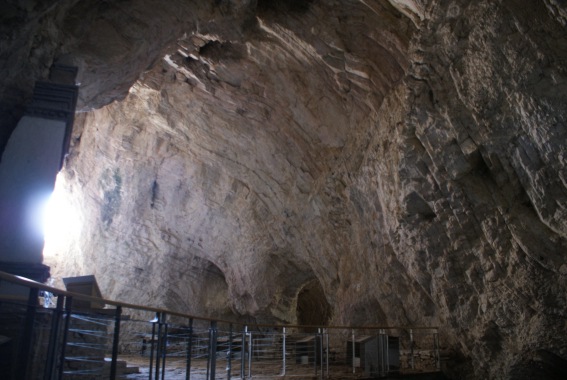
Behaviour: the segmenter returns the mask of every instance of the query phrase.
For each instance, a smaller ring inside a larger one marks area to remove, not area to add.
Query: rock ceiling
[[[528,376],[543,352],[567,358],[567,213],[566,76],[567,60],[566,7],[563,1],[439,1],[431,0],[193,1],[65,1],[5,5],[1,51],[3,134],[8,132],[36,78],[44,77],[53,61],[79,66],[80,106],[71,150],[58,185],[81,210],[82,229],[48,261],[55,275],[96,273],[105,296],[213,316],[299,323],[297,309],[312,304],[329,324],[421,324],[442,326],[444,346],[462,363],[454,369],[480,379]],[[306,288],[316,298],[297,300]]]

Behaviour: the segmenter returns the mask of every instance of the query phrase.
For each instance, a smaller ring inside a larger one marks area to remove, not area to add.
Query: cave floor
[[[296,365],[287,369],[285,377],[277,372],[282,368],[279,364],[273,362],[262,364],[257,363],[253,364],[253,372],[251,378],[256,379],[317,379],[320,377],[314,374],[314,369],[312,364],[304,365]],[[118,359],[126,362],[129,368],[137,368],[138,372],[125,375],[119,378],[137,380],[148,379],[149,375],[149,362],[147,357],[133,356],[123,356]],[[170,380],[186,380],[185,364],[183,360],[171,360],[166,362],[164,378]],[[350,366],[344,365],[334,365],[329,368],[330,375],[327,379],[371,379],[362,373],[357,373],[353,374]],[[405,373],[381,379],[408,379],[431,380],[439,380],[446,379],[442,373],[421,373]],[[207,379],[207,360],[203,359],[192,360],[191,373],[191,379],[198,380],[203,380]],[[225,366],[226,362],[217,363],[216,379],[227,379],[225,371]],[[232,379],[240,379],[240,366],[237,364],[232,367]]]

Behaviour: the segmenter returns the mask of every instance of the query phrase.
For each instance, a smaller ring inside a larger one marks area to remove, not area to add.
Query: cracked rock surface
[[[19,29],[2,29],[0,67],[11,74],[1,78],[0,113],[16,117],[19,105],[54,61],[77,65],[80,69],[81,94],[72,147],[58,185],[81,211],[81,230],[46,260],[56,277],[94,273],[106,297],[215,317],[298,323],[308,314],[311,322],[338,324],[440,325],[442,343],[450,358],[448,373],[456,378],[561,378],[561,365],[567,358],[567,105],[567,8],[563,0],[439,1],[434,0],[346,1],[206,1],[116,1],[14,2],[8,20]],[[307,301],[299,296],[307,291],[318,296]],[[3,133],[10,129],[9,117],[4,117]]]

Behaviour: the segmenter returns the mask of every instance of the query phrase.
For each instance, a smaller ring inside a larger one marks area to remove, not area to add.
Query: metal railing
[[[72,293],[51,287],[23,278],[0,272],[0,290],[7,284],[13,288],[17,286],[28,299],[0,299],[0,371],[9,379],[163,379],[240,379],[281,377],[338,378],[378,378],[398,374],[440,371],[438,327],[336,326],[304,326],[248,324],[199,317],[162,309],[113,301]],[[85,305],[84,301],[105,305],[105,309],[88,309],[73,307],[73,303]]]

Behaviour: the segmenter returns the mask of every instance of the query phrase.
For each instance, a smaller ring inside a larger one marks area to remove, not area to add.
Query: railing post
[[[434,346],[436,363],[436,367],[437,371],[440,371],[441,369],[440,358],[439,339],[439,334],[437,329],[436,329],[433,335],[434,335]]]
[[[69,296],[65,298],[65,322],[62,343],[61,350],[61,354],[59,366],[59,379],[62,379],[65,365],[65,354],[68,336],[72,307],[72,303],[73,299]]]
[[[162,339],[162,369],[161,376],[162,380],[166,379],[165,378],[165,366],[167,357],[168,325],[166,321],[166,314],[162,312],[162,316],[164,327],[164,331]]]
[[[326,374],[327,378],[330,376],[329,367],[330,346],[330,345],[328,329],[326,328],[325,327],[325,332],[326,350]]]
[[[217,344],[217,321],[211,321],[211,325],[209,331],[209,352],[208,369],[207,373],[208,373],[207,379],[214,380],[216,375],[216,354],[217,348],[216,350]]]
[[[53,311],[52,315],[51,328],[47,352],[46,359],[44,378],[46,380],[51,380],[53,377],[54,368],[56,360],[57,344],[59,337],[59,330],[63,313],[64,296],[60,295],[57,299],[56,307]]]
[[[206,376],[206,380],[209,380],[210,378],[211,358],[211,328],[209,327],[208,343],[207,352],[207,359]]]
[[[249,327],[245,325],[242,333],[241,348],[241,373],[240,375],[241,379],[245,379],[246,354],[247,350],[246,340],[248,328]]]
[[[389,373],[390,371],[389,349],[389,335],[385,330],[385,350],[386,356],[385,354],[386,364],[386,373]]]
[[[320,379],[324,378],[323,377],[324,372],[323,359],[323,340],[322,329],[318,327],[318,335],[316,341],[318,342],[319,346],[319,354],[320,374]]]
[[[313,356],[314,370],[315,372],[314,377],[317,377],[318,367],[318,362],[317,358],[318,354],[317,342],[318,334],[315,334],[313,341],[314,346],[313,349]],[[308,358],[309,356],[309,351],[308,353]]]
[[[23,378],[23,379],[28,378],[28,360],[32,357],[31,352],[35,319],[37,311],[39,290],[36,288],[30,288],[29,291],[25,321],[24,326],[17,367],[17,374]]]
[[[381,365],[380,370],[380,376],[384,377],[388,371],[388,367],[389,365],[387,357],[388,355],[387,350],[388,352],[388,342],[386,333],[384,329],[379,329],[379,353]]]
[[[251,378],[252,376],[251,370],[252,366],[253,343],[253,338],[251,330],[248,334],[248,377]]]
[[[413,329],[409,329],[410,343],[410,368],[413,370],[415,368],[414,357],[414,342]]]
[[[154,319],[149,322],[152,323],[152,334],[150,344],[150,354],[149,373],[149,380],[150,380],[152,379],[153,369],[153,367],[154,345],[156,329],[156,322],[160,320],[159,319],[157,312],[156,315]]]
[[[233,326],[231,323],[229,326],[229,339],[228,343],[227,360],[227,369],[226,367],[227,373],[227,380],[231,380],[232,360],[231,362],[232,354],[232,350],[233,330]]]
[[[189,318],[189,334],[187,344],[186,365],[186,380],[190,380],[191,364],[191,353],[192,349],[193,331],[193,318]]]
[[[282,369],[282,376],[285,376],[286,374],[286,327],[283,327],[282,332],[283,336],[282,341],[282,358],[283,362]]]
[[[115,322],[113,339],[112,352],[112,358],[110,372],[110,379],[116,379],[117,365],[117,361],[119,341],[121,319],[122,307],[117,305],[115,313]]]
[[[155,380],[159,380],[160,376],[160,361],[162,345],[162,313],[160,312],[158,313],[157,314],[157,322],[158,326],[157,331],[156,355],[156,357]]]
[[[353,328],[352,330],[352,372],[354,375],[356,371],[355,368],[355,347],[356,349],[355,340],[355,333]]]

